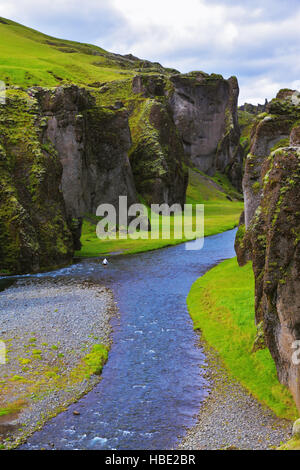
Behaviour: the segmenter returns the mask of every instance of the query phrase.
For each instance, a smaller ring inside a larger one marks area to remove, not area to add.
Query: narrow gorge
[[[55,38],[0,16],[0,445],[0,449],[82,449],[104,450],[171,449],[300,449],[300,352],[300,193],[300,91],[284,88],[262,104],[247,103],[238,107],[240,88],[238,77],[198,71],[183,72],[131,54],[112,53],[90,44]],[[117,214],[111,236],[100,237],[96,227],[106,218],[96,212],[98,207],[112,207]],[[129,228],[133,216],[128,211],[125,225],[120,214],[120,196],[126,196],[127,209],[134,207],[146,219],[146,228],[138,224],[132,237]],[[194,230],[202,214],[200,235]],[[187,237],[186,227],[193,233]]]

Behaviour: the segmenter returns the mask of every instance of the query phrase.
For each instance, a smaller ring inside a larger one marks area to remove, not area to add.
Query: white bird
[[[108,260],[105,258],[102,262],[102,264],[106,266],[107,264],[108,266]]]

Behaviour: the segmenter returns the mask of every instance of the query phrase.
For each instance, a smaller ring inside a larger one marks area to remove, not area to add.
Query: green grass
[[[95,344],[92,348],[91,352],[84,357],[83,360],[87,366],[88,368],[88,377],[93,374],[100,375],[102,371],[104,365],[107,361],[108,357],[108,349],[105,345],[101,344]]]
[[[254,321],[254,278],[251,263],[242,268],[238,266],[236,258],[225,261],[208,272],[194,283],[188,296],[187,301],[189,311],[194,323],[194,328],[201,330],[205,339],[219,354],[229,372],[234,376],[261,402],[274,411],[277,416],[295,420],[298,414],[290,392],[278,382],[275,365],[268,349],[260,350],[254,353],[251,352],[256,332]]]
[[[294,437],[285,443],[281,444],[279,448],[276,449],[278,450],[286,450],[291,451],[300,450],[300,440],[298,437]]]
[[[27,87],[36,85],[52,87],[66,83],[72,83],[84,85],[123,79],[134,76],[137,70],[143,70],[143,61],[133,62],[124,58],[116,56],[96,46],[51,37],[17,23],[0,17],[0,80],[5,81],[7,85],[17,85]],[[153,63],[153,69],[146,69],[151,73],[156,68]]]
[[[204,235],[208,236],[223,232],[237,226],[240,215],[243,209],[243,202],[235,200],[229,200],[227,197],[227,189],[217,184],[210,178],[193,170],[189,170],[189,183],[187,191],[186,203],[191,204],[203,203],[205,219],[204,224]],[[82,249],[76,252],[76,256],[83,257],[89,257],[98,256],[102,254],[117,253],[130,254],[152,250],[181,243],[187,240],[183,237],[177,240],[174,236],[174,225],[178,216],[170,216],[170,227],[171,225],[170,237],[162,238],[166,236],[163,223],[167,216],[159,216],[160,238],[156,240],[148,239],[120,239],[117,233],[117,240],[101,240],[97,238],[96,231],[97,217],[90,216],[84,220],[81,240],[82,244]],[[189,223],[191,227],[195,222],[195,216],[192,216]],[[141,232],[145,237],[149,232]],[[151,214],[149,209],[149,215],[151,220]],[[229,190],[234,191],[232,187]]]
[[[11,403],[7,404],[7,406],[0,408],[0,417],[3,416],[11,415],[12,414],[19,413],[25,404],[26,403],[22,400],[18,400]]]

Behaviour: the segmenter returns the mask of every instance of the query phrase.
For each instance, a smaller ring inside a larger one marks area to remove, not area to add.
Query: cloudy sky
[[[197,70],[220,73],[226,78],[232,75],[238,76],[240,87],[240,102],[264,102],[265,98],[271,99],[281,87],[300,88],[300,0],[210,0],[0,0],[0,15],[14,20],[53,36],[96,44],[110,51],[124,54],[129,53],[176,68],[182,72]]]

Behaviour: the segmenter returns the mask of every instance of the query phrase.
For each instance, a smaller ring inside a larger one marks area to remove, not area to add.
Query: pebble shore
[[[0,293],[0,338],[7,347],[6,364],[0,366],[0,411],[10,403],[21,403],[20,410],[12,414],[0,416],[0,442],[2,448],[13,447],[45,423],[48,419],[64,409],[71,403],[77,400],[94,386],[102,377],[95,375],[83,378],[78,371],[78,366],[94,344],[103,344],[109,347],[111,339],[110,318],[117,312],[111,291],[104,287],[88,282],[82,282],[66,279],[42,278],[44,279],[22,279]]]
[[[204,348],[207,361],[207,378],[211,385],[209,396],[201,406],[196,425],[188,430],[186,435],[181,441],[178,448],[182,450],[265,450],[277,448],[281,443],[290,439],[292,430],[292,422],[276,417],[272,411],[262,405],[252,396],[235,380],[228,373],[214,350],[205,344],[200,344]]]

